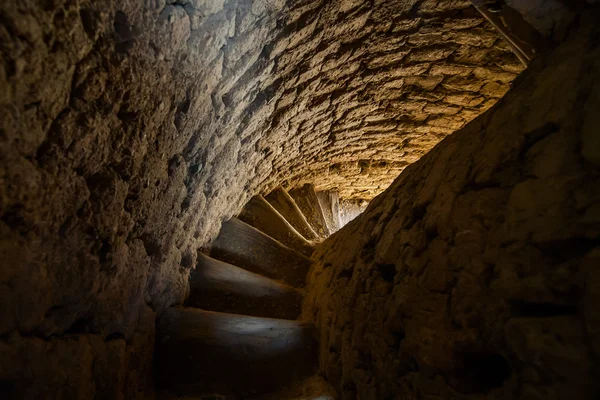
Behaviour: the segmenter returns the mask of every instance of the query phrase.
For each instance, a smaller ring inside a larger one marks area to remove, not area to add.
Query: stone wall
[[[600,198],[600,75],[599,9],[595,9],[577,24],[580,29],[552,53],[535,60],[510,91],[495,107],[448,138],[403,172],[384,193],[372,201],[365,213],[327,240],[315,256],[303,316],[316,319],[321,337],[321,370],[346,399],[597,399],[600,394]]]
[[[367,209],[368,203],[366,200],[356,199],[344,199],[339,202],[340,219],[342,227],[357,217]]]
[[[221,220],[236,214],[249,197],[286,181],[290,186],[308,179],[322,189],[337,186],[348,196],[371,197],[383,190],[397,172],[424,154],[443,137],[492,105],[522,68],[495,33],[464,0],[336,0],[192,0],[6,1],[0,3],[0,257],[0,393],[35,398],[38,389],[50,397],[89,398],[92,391],[96,397],[119,398],[101,383],[112,384],[100,367],[103,358],[113,360],[129,377],[125,386],[136,389],[127,398],[144,397],[148,359],[135,367],[128,354],[149,353],[153,313],[184,300],[190,268],[195,266],[197,248],[208,245],[219,229]]]

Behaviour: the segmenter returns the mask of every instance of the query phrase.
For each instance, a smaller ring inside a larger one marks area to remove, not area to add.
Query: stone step
[[[315,240],[319,238],[294,200],[285,189],[279,187],[264,198],[302,235],[309,240]]]
[[[231,392],[238,396],[268,392],[313,374],[317,366],[317,345],[314,325],[306,322],[212,312],[194,308],[170,308],[162,314],[157,323],[156,368],[157,382],[161,390],[189,394],[201,394],[211,390],[217,392]]]
[[[339,230],[341,226],[341,221],[339,209],[339,197],[337,192],[333,191],[320,191],[316,193],[317,197],[325,218],[325,220],[329,230],[332,234]]]
[[[268,202],[262,196],[258,195],[253,197],[246,205],[238,217],[238,218],[280,242],[304,255],[310,257],[314,249],[314,245],[309,242]]]
[[[223,223],[219,234],[212,245],[211,256],[217,259],[267,277],[282,281],[295,287],[304,287],[310,263],[310,259],[289,248],[255,228],[235,218]]]
[[[313,184],[305,184],[305,185],[289,192],[290,196],[292,197],[306,219],[313,229],[318,235],[319,237],[324,238],[328,237],[331,233],[327,226],[324,215],[319,202]]]
[[[190,294],[187,305],[208,310],[256,316],[289,319],[295,319],[300,315],[302,298],[300,293],[292,287],[224,262],[212,258],[200,253],[196,269],[191,273],[190,286]]]

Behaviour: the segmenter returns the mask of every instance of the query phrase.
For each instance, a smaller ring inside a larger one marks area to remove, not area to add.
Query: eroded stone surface
[[[600,246],[600,171],[585,143],[593,136],[588,129],[598,117],[581,112],[597,102],[599,56],[597,11],[580,23],[581,31],[548,56],[536,60],[514,88],[496,107],[443,141],[420,160],[407,168],[385,193],[373,200],[365,213],[325,241],[314,257],[305,304],[305,318],[316,318],[321,338],[321,370],[345,399],[427,399],[596,399],[599,392],[600,364],[597,307]]]
[[[121,335],[116,334],[105,337],[95,334],[86,333],[87,329],[82,323],[79,329],[62,336],[45,339],[21,336],[15,333],[0,341],[0,369],[2,378],[0,390],[3,399],[120,399],[153,399],[152,371],[151,367],[154,345],[155,317],[149,306],[141,310],[136,331],[131,334],[127,340]]]
[[[367,209],[368,203],[366,200],[356,199],[350,200],[341,200],[339,208],[340,212],[340,218],[342,227],[346,225]]]

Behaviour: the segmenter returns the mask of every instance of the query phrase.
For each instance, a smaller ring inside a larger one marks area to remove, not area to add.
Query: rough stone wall
[[[348,199],[342,199],[339,203],[340,219],[342,228],[344,226],[354,219],[367,209],[368,204],[367,200],[355,199],[346,200]]]
[[[408,0],[404,1],[322,0],[238,0],[6,1],[0,3],[0,260],[0,373],[1,389],[18,397],[40,387],[51,397],[88,398],[89,388],[99,397],[108,392],[96,381],[105,377],[95,361],[111,353],[130,377],[145,376],[144,367],[134,368],[125,355],[149,351],[132,338],[151,335],[150,308],[156,312],[183,300],[199,246],[206,246],[219,230],[221,220],[236,213],[249,197],[288,178],[313,180],[322,187],[346,185],[333,171],[349,171],[357,165],[369,175],[349,183],[349,194],[371,195],[382,190],[396,172],[417,159],[443,137],[489,107],[503,94],[521,66],[489,27],[464,0]],[[32,344],[30,357],[13,363],[18,351]],[[85,354],[85,364],[64,356],[63,348],[73,354]],[[61,365],[80,374],[78,378],[59,372]],[[69,381],[62,391],[51,389]]]
[[[316,319],[321,337],[321,370],[346,399],[597,399],[600,394],[600,212],[600,75],[599,9],[588,10],[578,32],[549,55],[537,59],[496,107],[444,140],[420,160],[407,168],[386,192],[372,201],[366,212],[323,243],[314,259],[304,317]]]

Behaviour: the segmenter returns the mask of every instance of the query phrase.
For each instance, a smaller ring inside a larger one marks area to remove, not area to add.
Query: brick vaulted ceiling
[[[523,67],[494,30],[470,5],[470,1],[367,1],[356,0],[336,2],[306,1],[296,7],[282,23],[292,27],[289,35],[282,34],[269,48],[269,58],[274,60],[273,68],[280,81],[271,126],[278,141],[264,145],[273,150],[274,169],[284,171],[290,186],[306,181],[315,183],[318,189],[338,188],[342,198],[371,198],[384,190],[406,166],[420,158],[444,137],[458,129],[494,104],[507,91],[510,84]]]

